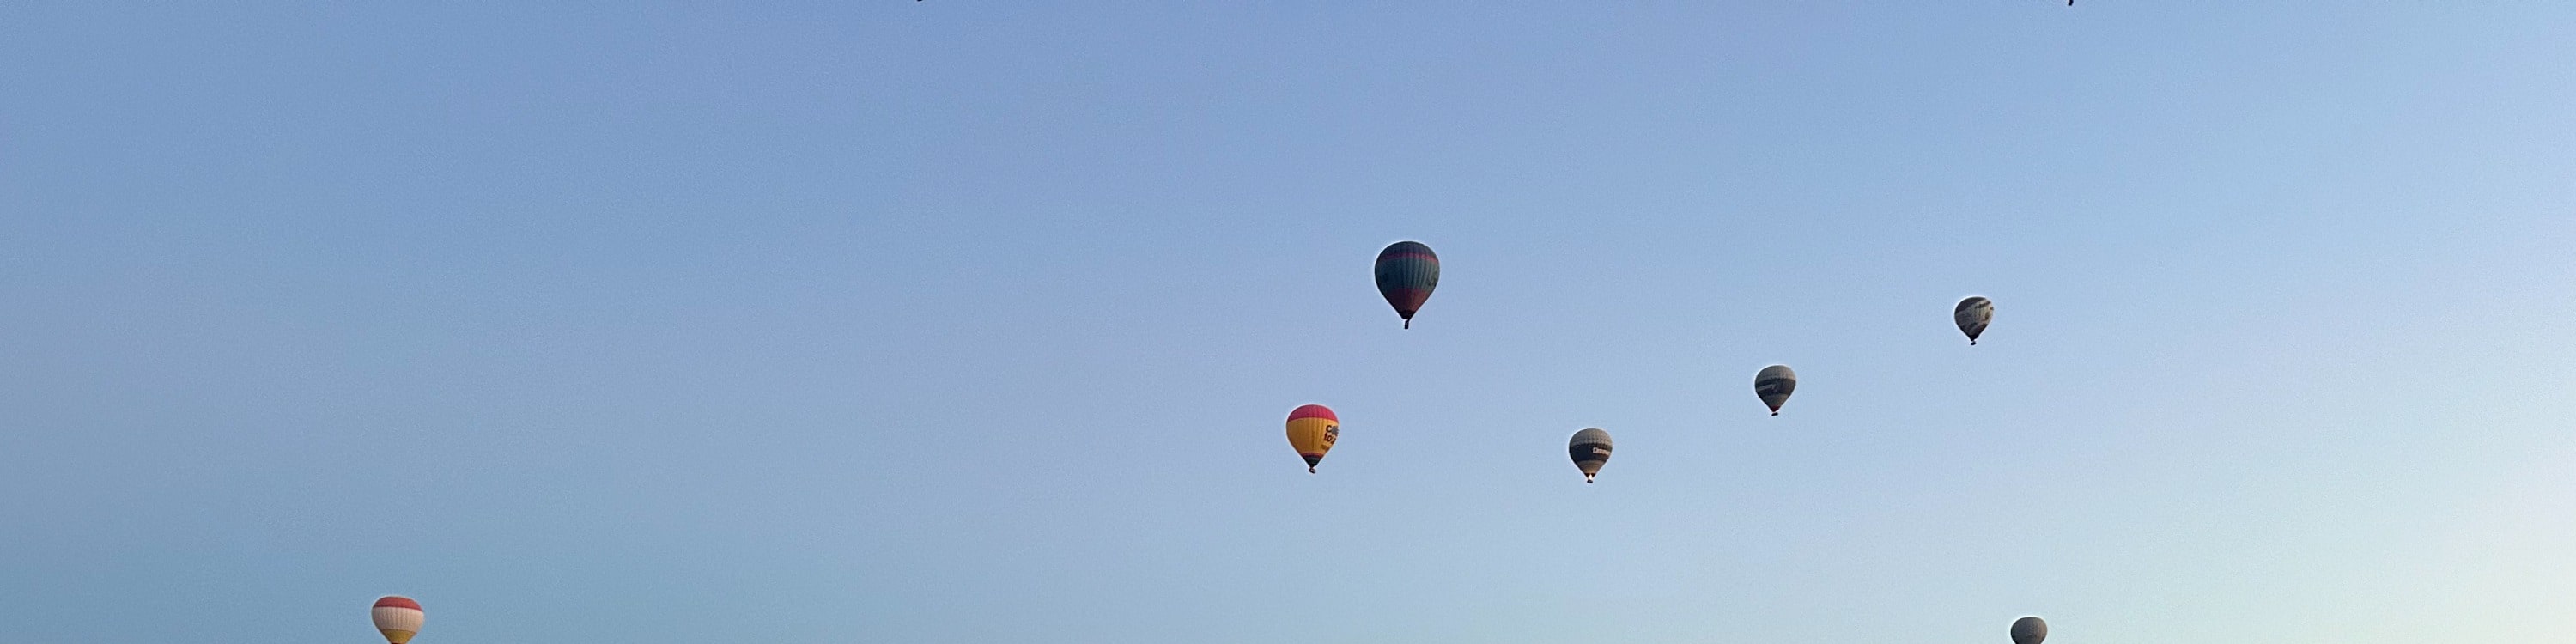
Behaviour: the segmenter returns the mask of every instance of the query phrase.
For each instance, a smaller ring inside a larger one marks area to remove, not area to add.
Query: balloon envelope
[[[1775,364],[1761,369],[1754,378],[1754,391],[1775,417],[1795,389],[1797,382],[1796,374],[1788,366]]]
[[[2035,616],[2026,616],[2017,620],[2011,627],[2011,638],[2015,644],[2040,644],[2046,638],[2048,630],[2046,623],[2042,619]]]
[[[1989,299],[1981,296],[1972,296],[1960,301],[1954,309],[1954,322],[1969,339],[1973,346],[1981,334],[1989,325],[1993,316],[1993,305]]]
[[[410,598],[399,596],[385,596],[376,601],[371,610],[371,616],[375,626],[390,644],[405,644],[415,636],[423,623],[425,615],[418,603]]]
[[[1613,444],[1610,436],[1606,431],[1596,428],[1586,428],[1574,433],[1569,442],[1569,453],[1576,466],[1584,475],[1587,483],[1591,482],[1611,455]]]
[[[1332,447],[1338,438],[1338,418],[1330,409],[1322,405],[1308,404],[1297,408],[1289,415],[1286,425],[1286,431],[1289,442],[1309,466],[1310,473],[1314,472],[1318,463]]]
[[[1402,241],[1386,247],[1376,259],[1374,271],[1376,284],[1382,295],[1405,322],[1404,327],[1409,329],[1409,322],[1431,294],[1439,279],[1439,264],[1435,255],[1426,245],[1413,241]]]

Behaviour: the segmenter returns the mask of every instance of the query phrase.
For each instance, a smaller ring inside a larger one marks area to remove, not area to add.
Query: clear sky
[[[0,642],[368,642],[368,602],[407,593],[428,607],[421,642],[2000,642],[2018,615],[2050,618],[2056,643],[2576,641],[2576,5],[2561,2],[1297,3],[840,1],[738,8],[695,3],[15,3],[0,12]],[[1441,287],[1407,332],[1369,284],[1373,254],[1397,239],[1426,241],[1444,260]],[[1281,435],[1286,412],[1308,402],[1340,411],[1343,441],[1311,476]],[[1586,425],[1609,429],[1620,448],[1596,485],[1581,484],[1563,441]],[[1765,416],[1748,380],[1775,361],[1804,377],[1782,417]],[[1947,317],[1971,293],[1998,301],[1995,328],[1969,348]]]

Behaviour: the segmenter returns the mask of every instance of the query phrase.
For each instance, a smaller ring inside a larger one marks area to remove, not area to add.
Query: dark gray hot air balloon
[[[2041,644],[2047,635],[2048,629],[2047,625],[2041,618],[2034,616],[2025,616],[2013,623],[2010,633],[2014,644]]]
[[[1592,483],[1594,478],[1610,456],[1612,451],[1612,439],[1606,431],[1596,428],[1586,428],[1575,433],[1569,441],[1569,453],[1579,470],[1584,474],[1587,484]]]
[[[1988,326],[1993,316],[1993,304],[1987,297],[1973,296],[1960,301],[1954,309],[1954,321],[1958,327],[1969,339],[1971,345],[1975,345],[1978,338]]]
[[[1440,267],[1435,254],[1424,244],[1414,241],[1402,241],[1385,247],[1374,263],[1374,279],[1382,295],[1404,321],[1404,328],[1409,329],[1410,321],[1427,300],[1439,281]]]
[[[1761,369],[1754,378],[1754,391],[1775,417],[1780,409],[1795,389],[1797,382],[1796,374],[1788,366],[1775,364]]]

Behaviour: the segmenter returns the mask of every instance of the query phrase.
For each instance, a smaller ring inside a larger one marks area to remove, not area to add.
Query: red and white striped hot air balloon
[[[424,613],[419,603],[407,597],[399,596],[385,596],[375,602],[371,612],[374,625],[383,635],[390,644],[407,644],[417,633],[424,621]]]

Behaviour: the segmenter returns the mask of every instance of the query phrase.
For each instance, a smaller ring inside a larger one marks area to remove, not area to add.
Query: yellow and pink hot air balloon
[[[1314,472],[1318,463],[1338,440],[1338,417],[1327,407],[1317,404],[1307,404],[1294,409],[1286,421],[1286,434],[1292,446],[1309,466],[1310,473]]]
[[[423,623],[425,615],[419,603],[407,597],[399,596],[385,596],[375,602],[371,612],[373,623],[390,644],[407,644],[417,633]]]

